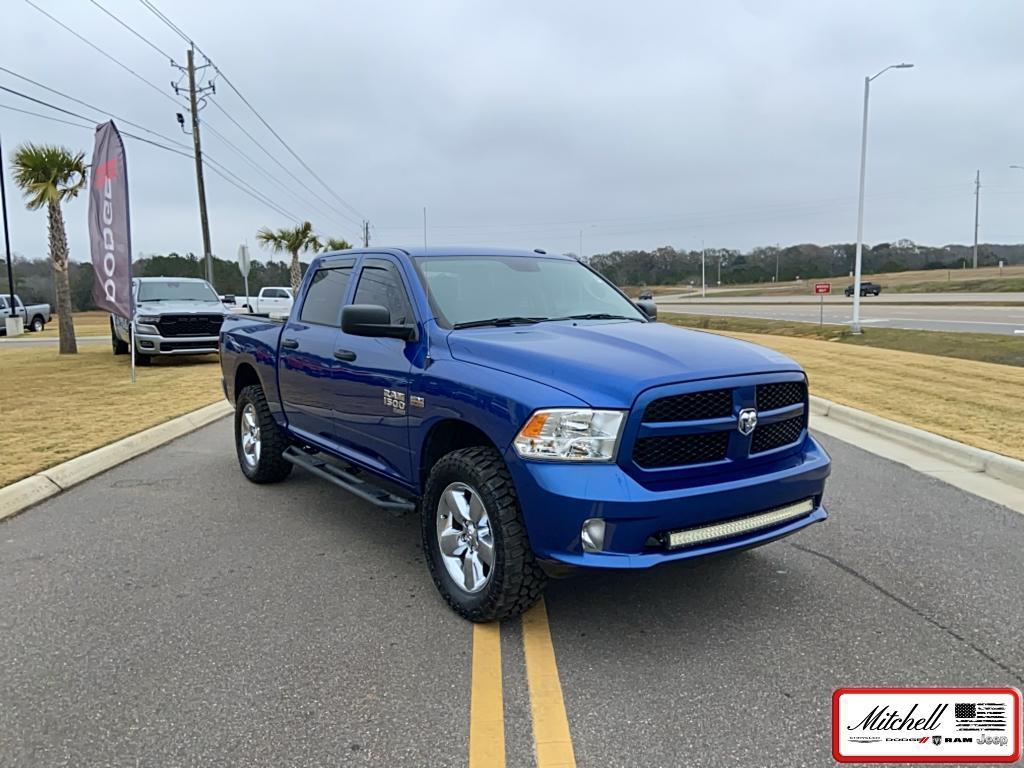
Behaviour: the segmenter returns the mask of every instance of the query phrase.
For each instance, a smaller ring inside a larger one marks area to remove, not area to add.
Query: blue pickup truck
[[[807,378],[796,362],[755,344],[656,322],[656,308],[649,302],[632,302],[602,276],[574,258],[534,251],[431,247],[427,249],[372,248],[323,254],[312,261],[286,322],[246,315],[227,316],[220,332],[224,394],[235,407],[234,432],[240,469],[253,483],[281,482],[296,465],[388,510],[419,514],[427,563],[439,592],[454,610],[471,621],[490,621],[520,614],[540,597],[547,577],[582,568],[639,568],[747,548],[772,541],[827,518],[822,499],[831,459],[809,433]]]

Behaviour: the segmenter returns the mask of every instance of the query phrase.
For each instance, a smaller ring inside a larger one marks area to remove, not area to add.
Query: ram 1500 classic
[[[375,248],[320,255],[310,264],[287,321],[228,315],[222,328],[220,346],[224,393],[235,409],[234,430],[238,462],[246,478],[257,483],[281,482],[297,465],[385,509],[414,512],[420,517],[426,561],[439,592],[455,611],[474,622],[499,619],[521,613],[540,597],[547,577],[568,570],[641,568],[762,545],[827,518],[822,499],[831,459],[808,432],[808,380],[798,364],[775,351],[746,342],[656,322],[652,304],[632,302],[602,276],[573,258],[532,251],[434,248],[426,249]]]

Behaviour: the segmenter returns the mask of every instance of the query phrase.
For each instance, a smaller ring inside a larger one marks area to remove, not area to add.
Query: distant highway
[[[1024,306],[938,305],[934,306],[904,305],[878,301],[876,297],[864,298],[861,304],[862,325],[872,327],[1014,335],[1020,335],[1024,344]],[[722,300],[672,301],[665,297],[657,297],[659,311],[716,316],[729,316],[815,323],[819,322],[819,308],[817,300],[781,303],[780,297],[755,297],[738,299],[733,303],[726,303]],[[823,319],[826,324],[849,324],[852,313],[852,301],[847,300],[826,302]],[[1015,296],[1019,294],[998,294],[1002,296]],[[759,298],[769,299],[761,301],[751,301]],[[786,297],[799,300],[803,297]]]
[[[960,304],[1018,303],[1024,305],[1024,292],[990,292],[982,293],[960,292],[938,293],[887,293],[883,291],[880,296],[865,297],[863,303],[886,304],[915,304],[924,303],[947,304],[951,303]],[[811,293],[811,287],[805,295],[724,296],[717,295],[725,289],[709,289],[707,298],[701,298],[699,293],[667,294],[654,297],[659,302],[747,304],[799,304],[810,303],[815,305],[819,304],[819,297]],[[825,304],[841,304],[852,305],[852,298],[845,297],[842,293],[842,288],[832,284],[833,293],[825,297]]]

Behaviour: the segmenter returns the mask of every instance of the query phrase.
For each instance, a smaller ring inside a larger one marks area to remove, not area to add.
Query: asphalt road
[[[960,292],[938,293],[892,293],[883,291],[879,296],[864,297],[866,301],[878,304],[948,304],[952,303],[965,304],[1008,303],[1024,304],[1024,292]],[[686,294],[662,294],[655,298],[659,301],[706,303],[759,303],[774,304],[778,303],[793,304],[805,303],[818,305],[820,296],[813,294],[813,285],[807,285],[805,294],[792,295],[729,296],[716,294],[727,293],[733,289],[708,289],[706,297],[702,298],[698,291]],[[825,295],[825,303],[852,304],[852,299],[844,296],[841,288],[833,284],[833,293]]]
[[[392,518],[301,472],[278,486],[250,486],[237,470],[226,420],[127,463],[0,525],[0,764],[7,766],[177,765],[430,766],[466,765],[473,630],[443,606],[426,574],[414,517]],[[832,689],[847,685],[1024,685],[1024,592],[1019,588],[1024,516],[823,436],[836,464],[827,496],[831,519],[783,542],[726,558],[635,573],[593,574],[551,584],[545,599],[577,764],[581,766],[820,766],[829,764],[829,708]],[[509,766],[534,766],[531,718],[518,620],[503,624],[505,732]]]
[[[921,305],[911,306],[877,302],[875,296],[862,299],[861,308],[862,325],[873,327],[1015,335],[1024,335],[1024,306]],[[745,299],[729,304],[717,299],[714,303],[672,302],[658,299],[659,311],[718,316],[729,316],[819,323],[819,313],[823,313],[823,322],[831,324],[848,324],[852,316],[852,305],[850,301],[825,303],[823,311],[817,302],[793,303],[769,302],[746,303]]]

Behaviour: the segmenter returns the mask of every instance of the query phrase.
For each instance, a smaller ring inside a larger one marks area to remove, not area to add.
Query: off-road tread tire
[[[420,504],[424,552],[434,582],[441,595],[455,612],[472,622],[500,621],[523,613],[540,599],[546,584],[546,576],[534,556],[523,520],[513,482],[503,459],[493,447],[479,446],[453,451],[442,457],[431,469]],[[482,496],[495,534],[495,567],[488,585],[478,594],[468,595],[452,583],[443,564],[437,542],[435,514],[439,494],[453,481],[461,481],[474,487]]]
[[[279,482],[287,478],[294,466],[283,457],[283,453],[289,446],[289,440],[271,415],[262,387],[256,383],[242,389],[237,398],[234,419],[234,437],[236,452],[241,470],[249,481],[259,484],[267,484]],[[255,406],[260,428],[261,452],[258,464],[255,469],[249,467],[242,456],[239,426],[243,409],[248,402]]]

